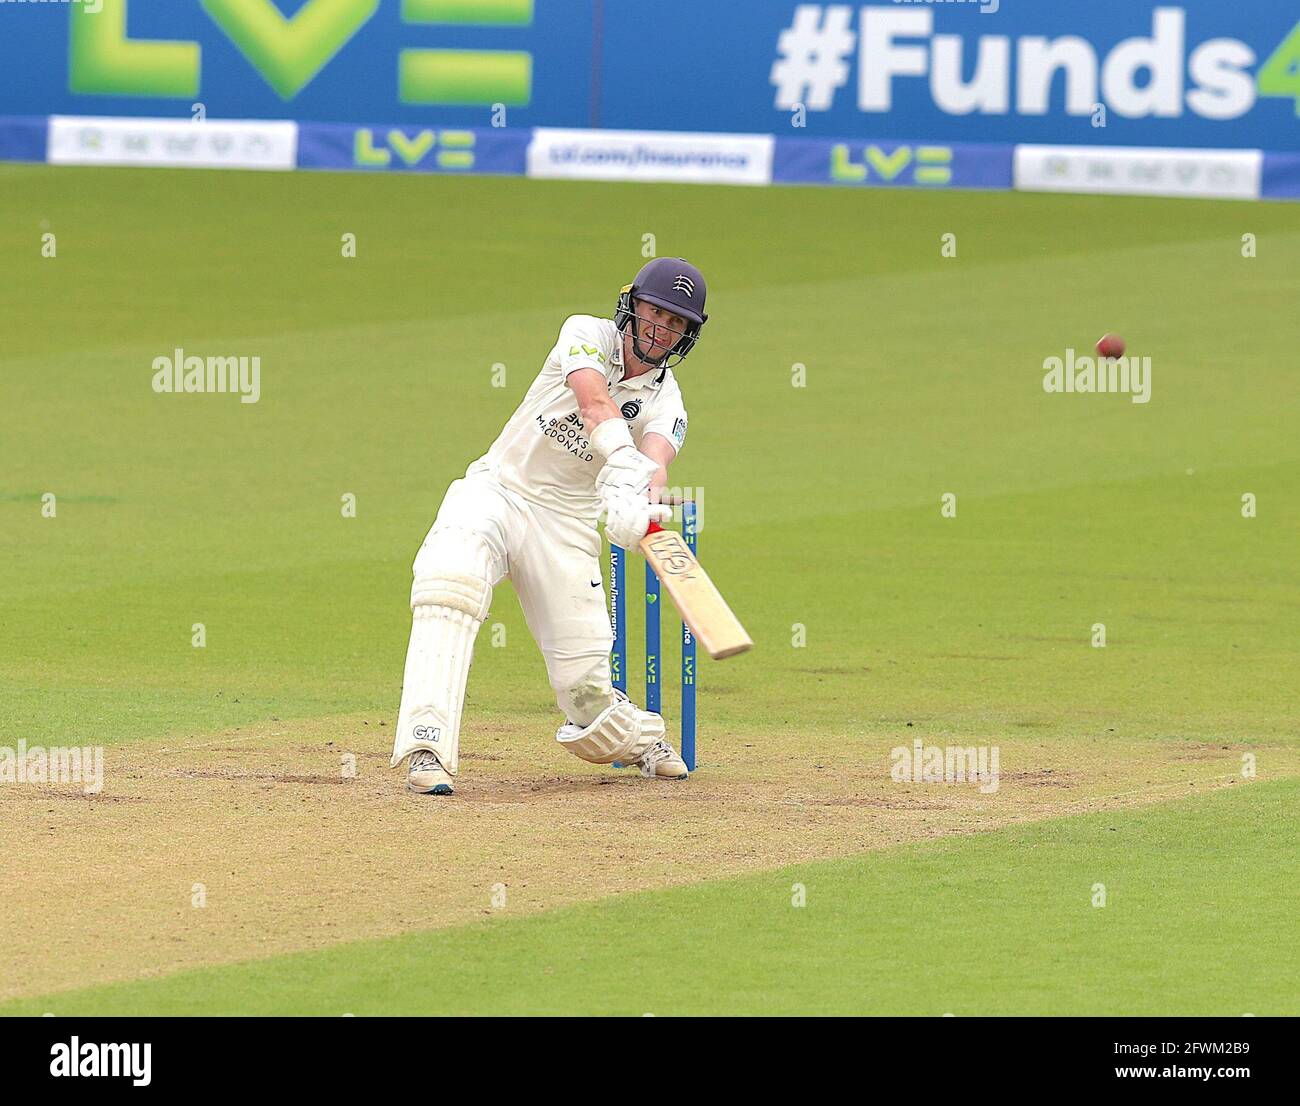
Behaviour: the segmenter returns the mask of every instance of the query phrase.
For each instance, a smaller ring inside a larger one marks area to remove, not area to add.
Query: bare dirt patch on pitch
[[[0,918],[8,956],[0,1000],[464,922],[492,912],[522,914],[638,889],[702,881],[800,861],[843,856],[926,838],[981,832],[1012,823],[1157,802],[1218,787],[1250,785],[1240,777],[1243,751],[1256,753],[1261,780],[1300,775],[1300,749],[1198,745],[1169,741],[1050,740],[1037,736],[989,738],[1000,747],[1000,786],[986,794],[975,784],[898,783],[891,780],[889,750],[901,741],[887,736],[854,739],[855,752],[827,755],[825,736],[765,739],[709,733],[706,765],[687,783],[644,781],[636,773],[581,765],[540,734],[498,726],[468,736],[455,798],[411,796],[388,765],[387,732],[365,718],[260,725],[202,738],[114,746],[106,750],[104,792],[88,796],[74,786],[0,785],[0,821],[7,841],[0,855]]]

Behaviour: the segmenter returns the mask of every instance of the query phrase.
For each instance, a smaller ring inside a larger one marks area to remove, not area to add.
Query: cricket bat
[[[671,597],[682,619],[713,659],[723,659],[746,651],[752,647],[752,641],[678,531],[663,529],[657,522],[651,522],[648,532],[639,544],[640,549]]]

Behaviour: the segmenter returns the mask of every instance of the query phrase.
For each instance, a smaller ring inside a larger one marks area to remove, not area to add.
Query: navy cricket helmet
[[[703,325],[709,316],[705,313],[706,282],[698,268],[683,259],[663,257],[650,260],[639,272],[632,283],[622,288],[615,317],[616,327],[624,331],[635,319],[635,300],[644,300],[683,317],[687,322],[686,330],[673,347],[656,361],[642,354],[635,328],[632,332],[634,353],[645,362],[662,367],[671,367],[683,360],[697,342]]]

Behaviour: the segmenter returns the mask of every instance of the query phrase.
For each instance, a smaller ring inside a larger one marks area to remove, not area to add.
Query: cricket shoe
[[[426,793],[436,795],[453,795],[452,777],[443,769],[434,752],[424,749],[418,749],[409,756],[407,789],[417,793]]]
[[[686,764],[669,743],[663,740],[658,740],[646,751],[639,760],[631,762],[629,766],[637,767],[643,776],[647,778],[682,780],[688,778],[689,774]]]

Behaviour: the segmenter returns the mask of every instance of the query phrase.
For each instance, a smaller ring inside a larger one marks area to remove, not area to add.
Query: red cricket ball
[[[1096,342],[1096,349],[1099,355],[1106,358],[1118,358],[1124,354],[1126,346],[1124,340],[1118,334],[1106,333]]]

